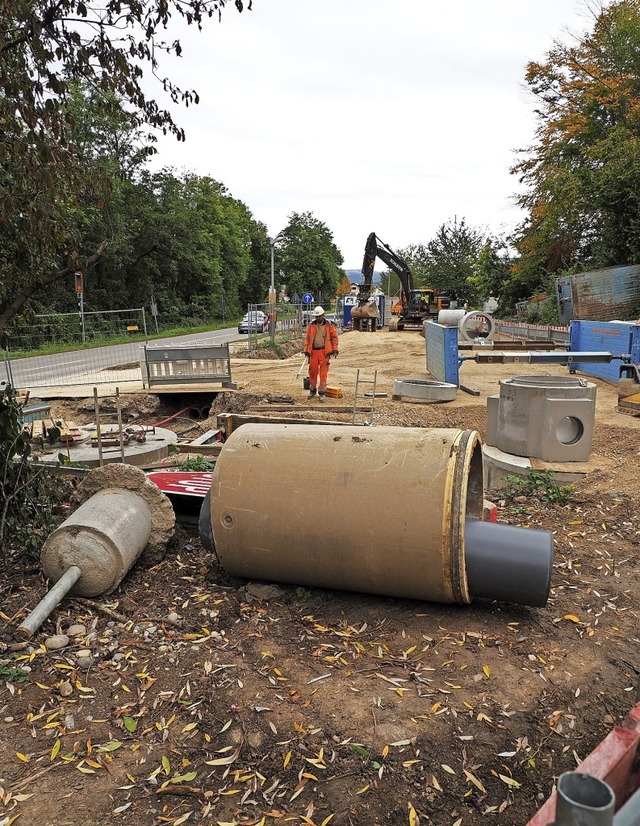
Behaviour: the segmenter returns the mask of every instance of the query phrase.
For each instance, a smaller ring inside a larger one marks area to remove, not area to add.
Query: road
[[[94,375],[104,370],[109,370],[109,378],[115,381],[125,381],[124,372],[132,373],[130,366],[128,371],[125,366],[138,365],[143,356],[144,342],[137,341],[129,343],[69,351],[63,353],[15,359],[11,363],[9,368],[5,361],[0,365],[0,380],[10,380],[15,387],[27,388],[54,384],[59,385],[79,383],[89,375]],[[246,337],[238,334],[237,327],[218,329],[220,330],[150,340],[149,348],[157,348],[169,346],[198,346],[220,344]],[[121,366],[120,370],[112,369]]]

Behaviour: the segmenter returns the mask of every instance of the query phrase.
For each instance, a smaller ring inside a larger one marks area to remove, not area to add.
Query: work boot
[[[308,399],[311,399],[315,398],[316,394],[316,390],[315,389],[311,389],[308,395]]]
[[[321,391],[319,393],[319,402],[324,403],[326,400],[325,392]]]

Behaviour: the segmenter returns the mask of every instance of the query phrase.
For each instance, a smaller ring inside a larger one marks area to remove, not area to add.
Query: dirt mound
[[[261,344],[251,349],[240,349],[234,350],[234,356],[241,358],[268,360],[279,360],[288,358],[302,352],[304,347],[304,339],[300,338],[288,342],[278,343],[273,346]]]

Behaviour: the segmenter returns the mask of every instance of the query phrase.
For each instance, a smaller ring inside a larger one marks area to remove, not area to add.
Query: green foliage
[[[558,485],[554,480],[554,472],[550,470],[540,470],[529,468],[526,477],[507,475],[503,477],[510,487],[512,496],[529,496],[534,497],[543,502],[557,504],[564,506],[571,503],[574,489],[572,485]]]
[[[29,461],[30,453],[29,437],[22,427],[20,407],[13,389],[9,384],[0,395],[0,510],[0,559],[6,564],[10,556],[17,554],[27,558],[36,558],[45,539],[60,520],[53,510],[68,496],[69,484],[68,480],[50,475],[45,469],[39,468]]]
[[[623,0],[593,8],[593,30],[567,45],[556,43],[544,61],[529,63],[526,79],[535,101],[538,124],[536,143],[524,152],[513,170],[527,188],[517,200],[528,214],[514,239],[519,253],[512,290],[514,299],[525,298],[543,286],[547,275],[572,267],[582,270],[635,263],[640,259],[640,51],[640,0]]]
[[[119,0],[97,3],[90,0],[60,0],[52,5],[48,0],[2,0],[0,7],[0,120],[3,138],[0,145],[0,334],[35,293],[79,271],[87,272],[101,259],[113,238],[113,227],[105,213],[107,198],[118,191],[118,179],[130,177],[134,168],[153,151],[154,131],[159,129],[184,141],[184,133],[167,110],[162,109],[152,97],[153,80],[160,82],[157,90],[186,105],[199,102],[197,92],[182,90],[158,72],[161,53],[181,55],[180,41],[165,37],[165,31],[174,20],[201,27],[208,17],[218,17],[227,0],[154,0],[126,5],[125,13]],[[234,0],[238,12],[243,10],[242,0]]]
[[[0,682],[5,683],[7,682],[20,684],[28,681],[30,673],[6,658],[0,661]]]
[[[492,296],[500,295],[509,276],[509,262],[503,243],[484,234],[480,230],[467,226],[465,219],[456,219],[440,226],[435,236],[426,244],[412,245],[400,253],[409,266],[416,286],[439,288],[445,294],[461,303],[466,301],[471,307]]]
[[[196,456],[191,456],[178,463],[177,468],[181,471],[201,472],[210,471],[215,467],[215,462],[208,459],[201,455],[194,455]]]
[[[309,211],[305,213],[291,213],[287,227],[280,234],[280,239],[275,246],[275,271],[284,273],[277,282],[285,281],[288,296],[301,295],[308,290],[314,294],[333,297],[344,274],[342,268],[343,258],[333,239],[333,235],[325,224],[313,216]]]

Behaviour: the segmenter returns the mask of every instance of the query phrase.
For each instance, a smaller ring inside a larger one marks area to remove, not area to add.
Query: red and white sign
[[[204,498],[208,492],[211,486],[212,475],[211,472],[181,472],[159,471],[147,473],[147,478],[154,482],[161,491],[168,495],[181,495],[195,497]]]

